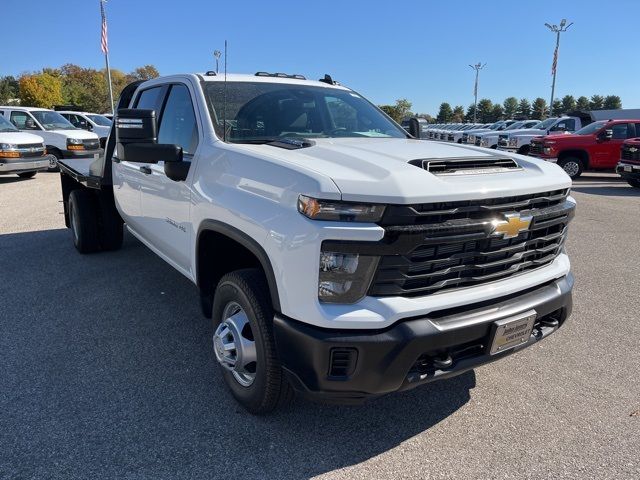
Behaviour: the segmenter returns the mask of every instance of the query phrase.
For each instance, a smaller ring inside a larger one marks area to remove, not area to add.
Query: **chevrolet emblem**
[[[638,148],[634,147],[630,147],[628,150],[629,152],[634,153],[638,151]]]
[[[492,223],[493,229],[491,233],[492,236],[502,236],[503,239],[509,239],[517,237],[522,232],[528,230],[533,219],[530,215],[521,217],[519,213],[514,213],[512,214],[504,214],[505,220],[494,220]]]

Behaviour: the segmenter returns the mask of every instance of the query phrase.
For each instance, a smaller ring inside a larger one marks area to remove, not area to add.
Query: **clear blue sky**
[[[327,73],[381,105],[406,96],[413,104],[413,111],[435,114],[441,101],[467,106],[472,103],[473,73],[468,64],[483,61],[488,66],[482,71],[479,94],[498,102],[509,96],[549,99],[551,80],[550,71],[555,38],[543,25],[566,18],[575,23],[562,38],[558,71],[557,95],[620,94],[625,107],[640,107],[640,63],[637,59],[640,0],[598,0],[478,1],[416,0],[404,2],[318,1],[247,0],[224,2],[212,0],[108,0],[107,9],[112,67],[128,71],[145,64],[154,64],[162,74],[202,71],[213,68],[213,50],[222,49],[225,38],[229,41],[229,72],[252,73],[259,70],[299,73],[315,79]],[[1,0],[4,40],[0,49],[0,75],[16,74],[69,63],[98,68],[105,64],[100,49],[100,21],[98,0]]]

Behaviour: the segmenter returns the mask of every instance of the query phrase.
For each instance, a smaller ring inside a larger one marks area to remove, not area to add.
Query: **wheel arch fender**
[[[196,243],[196,257],[195,261],[196,271],[196,281],[201,294],[203,312],[208,318],[211,314],[213,295],[211,280],[207,273],[203,256],[203,240],[207,233],[217,234],[229,240],[242,247],[256,258],[264,273],[268,286],[273,309],[277,312],[281,311],[278,288],[274,270],[268,255],[262,246],[254,239],[239,229],[221,221],[210,219],[205,219],[200,224],[197,232]],[[229,272],[221,271],[217,277]],[[237,268],[243,268],[245,265],[238,265]],[[210,293],[211,299],[206,298]]]
[[[580,159],[583,163],[583,168],[588,168],[590,163],[590,156],[588,151],[580,149],[566,149],[568,150],[563,150],[558,153],[558,161],[568,157],[575,157]]]

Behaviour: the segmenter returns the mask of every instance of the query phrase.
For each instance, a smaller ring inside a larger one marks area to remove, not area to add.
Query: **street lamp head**
[[[566,25],[567,21],[566,19],[562,19],[560,25],[560,27],[564,27]]]
[[[213,54],[216,59],[219,59],[220,58],[222,54],[221,51],[217,50],[215,50]]]

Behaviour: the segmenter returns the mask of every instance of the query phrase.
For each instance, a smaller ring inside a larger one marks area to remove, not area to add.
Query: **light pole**
[[[550,30],[556,34],[556,46],[554,52],[554,57],[552,67],[552,73],[553,77],[551,94],[551,98],[549,108],[549,116],[551,117],[553,113],[553,105],[554,99],[557,68],[558,55],[560,40],[560,34],[567,31],[569,27],[573,24],[573,22],[568,24],[566,19],[562,19],[559,26],[554,24],[555,25],[550,25],[549,23],[545,23],[545,26]]]
[[[474,65],[469,65],[475,72],[474,98],[474,106],[473,119],[473,123],[476,123],[477,111],[477,101],[478,87],[479,71],[483,69],[487,65],[480,62]]]
[[[218,65],[219,63],[219,58],[221,57],[222,53],[221,51],[217,50],[215,50],[213,54],[215,58],[216,62],[216,75],[219,71]]]

